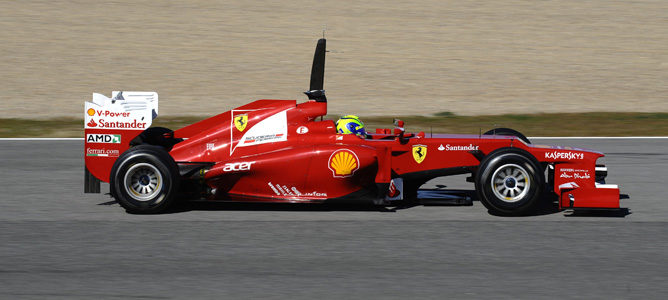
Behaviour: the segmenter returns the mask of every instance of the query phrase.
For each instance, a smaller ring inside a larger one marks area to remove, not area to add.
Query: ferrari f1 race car
[[[433,178],[461,174],[471,174],[479,200],[490,212],[503,215],[529,214],[543,202],[557,200],[559,209],[584,209],[619,208],[619,187],[604,182],[608,170],[596,162],[603,154],[595,151],[566,147],[533,145],[522,133],[506,128],[496,128],[484,134],[467,135],[411,133],[405,131],[403,121],[395,120],[393,129],[379,129],[363,138],[352,134],[338,134],[333,120],[322,120],[327,112],[327,100],[323,89],[326,39],[320,39],[317,44],[312,67],[308,101],[298,104],[296,100],[258,100],[174,131],[149,125],[158,115],[158,95],[154,92],[113,92],[111,98],[95,93],[91,102],[85,102],[85,192],[100,193],[100,181],[109,182],[111,196],[130,213],[160,213],[181,200],[193,200],[310,203],[327,203],[339,201],[366,201],[381,205],[391,205],[397,201],[417,200],[419,187]]]

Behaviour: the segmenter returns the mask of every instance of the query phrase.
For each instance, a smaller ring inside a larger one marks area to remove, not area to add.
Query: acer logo
[[[255,161],[252,162],[247,162],[229,163],[225,164],[223,171],[226,172],[244,171],[248,171],[252,168],[251,167],[253,163],[254,165]]]

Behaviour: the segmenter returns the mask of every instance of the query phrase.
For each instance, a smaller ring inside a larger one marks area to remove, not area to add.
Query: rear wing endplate
[[[84,193],[100,193],[100,181],[108,181],[111,169],[118,156],[130,147],[128,142],[152,125],[152,120],[158,116],[158,94],[154,92],[113,91],[111,98],[94,92],[91,102],[85,102],[84,115],[84,154],[85,162]]]

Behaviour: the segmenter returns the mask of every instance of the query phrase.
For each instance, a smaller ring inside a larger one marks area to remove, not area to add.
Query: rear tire
[[[162,147],[149,145],[139,145],[126,151],[117,159],[112,168],[110,176],[110,189],[112,195],[128,213],[147,214],[164,212],[174,204],[180,181],[178,168],[174,160]]]
[[[510,148],[503,148],[490,153],[481,163],[475,179],[476,190],[481,202],[490,212],[501,215],[522,215],[532,212],[539,205],[545,180],[539,163],[528,153],[522,150]]]

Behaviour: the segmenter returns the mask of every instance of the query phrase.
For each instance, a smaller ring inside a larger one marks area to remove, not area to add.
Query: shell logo
[[[93,116],[95,114],[95,110],[93,108],[89,108],[87,111],[87,113],[89,116]]]
[[[329,159],[328,163],[328,167],[333,173],[333,177],[339,177],[339,178],[352,176],[359,168],[359,160],[357,156],[353,151],[346,149],[340,149],[333,152]]]

